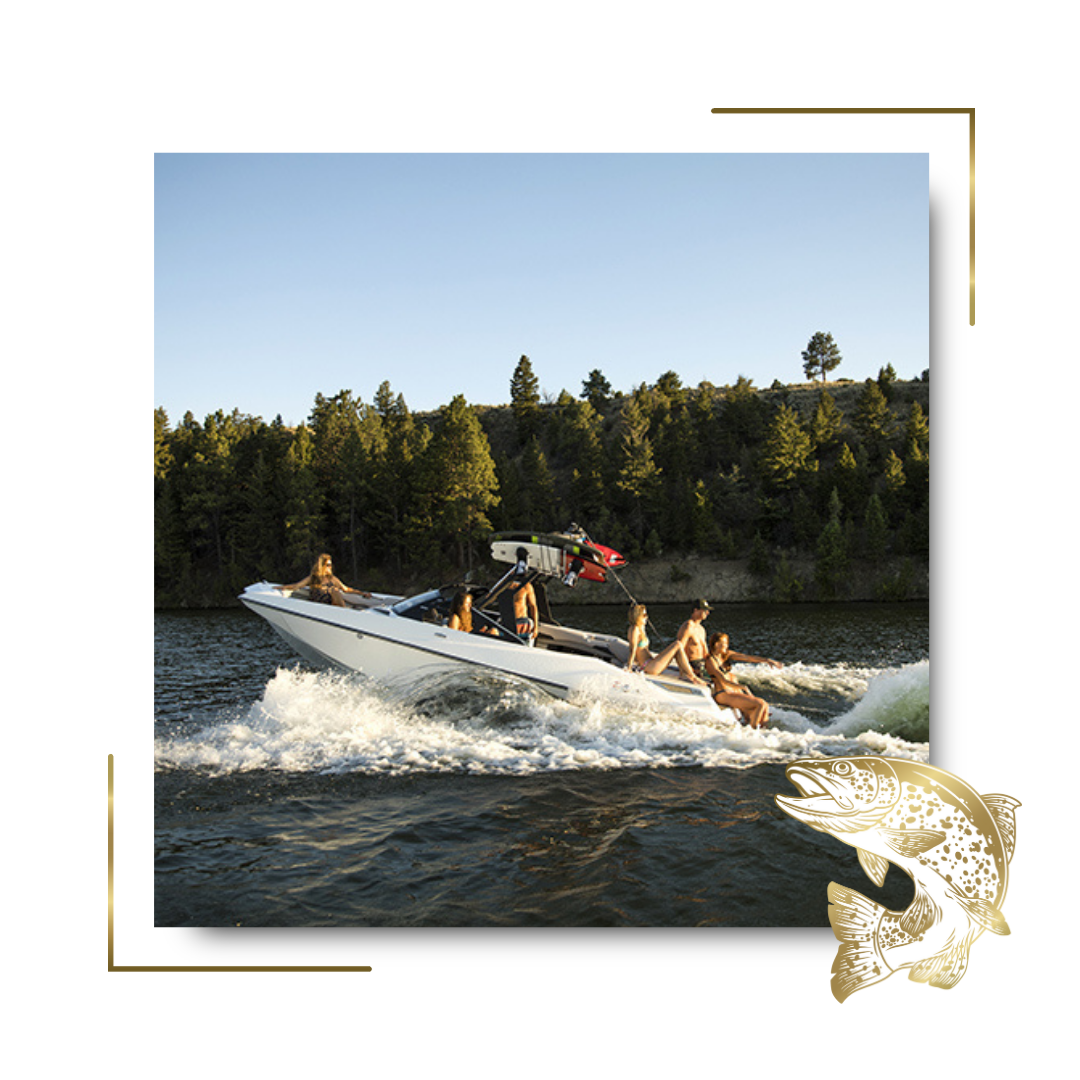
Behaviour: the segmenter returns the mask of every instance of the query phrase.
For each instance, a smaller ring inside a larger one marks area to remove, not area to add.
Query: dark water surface
[[[828,926],[826,886],[835,879],[896,910],[911,902],[911,882],[895,870],[877,890],[859,868],[853,849],[792,820],[774,805],[775,793],[794,793],[783,771],[801,755],[883,753],[926,760],[929,719],[928,608],[918,605],[733,606],[709,621],[732,634],[733,647],[786,661],[783,671],[746,666],[740,674],[774,705],[774,729],[760,734],[554,701],[526,687],[487,684],[452,687],[436,700],[307,667],[255,616],[243,611],[163,612],[156,615],[156,926]],[[599,630],[621,631],[621,609],[579,609],[563,620]],[[684,612],[651,605],[652,620],[672,634]]]

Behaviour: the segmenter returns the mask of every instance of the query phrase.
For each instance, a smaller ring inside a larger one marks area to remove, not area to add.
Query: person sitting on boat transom
[[[630,647],[627,669],[643,672],[652,675],[663,674],[674,659],[684,679],[700,685],[709,685],[692,671],[682,642],[676,640],[659,654],[651,653],[646,629],[647,609],[644,604],[633,604],[630,609],[628,639]]]
[[[342,607],[347,606],[343,596],[346,592],[370,598],[371,593],[345,586],[332,572],[332,557],[325,553],[319,555],[309,574],[302,580],[292,585],[276,587],[281,591],[286,590],[294,591],[307,585],[309,591],[309,597],[311,601]]]
[[[716,633],[709,638],[708,645],[709,651],[706,663],[714,685],[713,697],[718,705],[729,707],[739,714],[742,722],[754,728],[765,727],[769,718],[769,705],[739,682],[731,672],[732,663],[761,663],[782,669],[783,664],[773,659],[744,654],[730,650],[728,634]]]
[[[694,601],[694,607],[689,619],[682,624],[677,635],[677,641],[683,645],[687,661],[695,674],[701,681],[707,682],[711,674],[707,668],[708,647],[703,624],[710,610],[710,605],[707,599],[699,598]]]

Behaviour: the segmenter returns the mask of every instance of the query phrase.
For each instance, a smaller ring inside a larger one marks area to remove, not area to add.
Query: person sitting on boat
[[[674,660],[685,679],[697,684],[709,685],[694,673],[688,661],[683,643],[677,640],[655,656],[650,650],[650,644],[646,629],[647,609],[645,605],[635,603],[630,607],[628,641],[630,647],[626,668],[653,675],[663,674]]]
[[[712,674],[707,668],[708,646],[703,624],[710,610],[709,601],[699,597],[694,603],[694,607],[689,619],[682,624],[675,639],[683,645],[686,658],[695,675],[703,682],[708,682]]]
[[[308,576],[295,584],[286,586],[278,586],[279,590],[296,590],[303,587],[308,587],[308,598],[312,601],[342,607],[347,606],[343,593],[357,594],[369,598],[372,594],[344,585],[332,572],[332,557],[325,553],[319,555]]]
[[[713,698],[719,705],[729,707],[738,713],[743,723],[755,728],[765,727],[769,719],[769,705],[737,680],[731,670],[732,663],[761,663],[782,669],[782,663],[773,659],[743,654],[729,649],[729,636],[724,633],[715,633],[709,638],[707,664],[714,686]]]
[[[473,602],[472,594],[467,590],[462,589],[456,594],[452,602],[448,622],[448,628],[470,633],[474,630],[472,619]],[[482,626],[477,629],[482,633],[493,633],[490,627]]]

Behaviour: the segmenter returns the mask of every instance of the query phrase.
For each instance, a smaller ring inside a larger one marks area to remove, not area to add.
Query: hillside
[[[474,406],[459,396],[436,413],[413,414],[385,382],[371,405],[343,390],[331,399],[318,394],[308,422],[295,428],[220,410],[200,424],[189,413],[175,429],[161,410],[155,412],[155,601],[163,607],[228,604],[251,580],[299,580],[321,550],[330,553],[343,580],[395,592],[448,580],[485,562],[486,538],[494,530],[562,530],[574,522],[627,556],[644,600],[677,602],[698,593],[731,600],[922,599],[928,594],[929,528],[929,380],[804,383],[759,390],[742,377],[733,385],[687,387],[672,372],[627,394],[597,391],[587,400],[564,393],[546,402],[535,389],[502,406]]]

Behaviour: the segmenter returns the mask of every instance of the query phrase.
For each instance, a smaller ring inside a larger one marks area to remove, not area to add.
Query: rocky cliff
[[[769,602],[777,599],[775,573],[758,576],[750,571],[748,560],[718,560],[689,556],[640,562],[628,566],[617,574],[625,589],[611,575],[604,585],[585,581],[572,590],[553,585],[553,598],[559,605],[614,604],[627,602],[627,591],[638,601],[646,603],[684,603],[700,596],[712,602]],[[834,599],[854,601],[876,601],[892,599],[929,600],[929,568],[914,561],[895,559],[879,563],[863,562],[853,563]],[[791,574],[803,587],[795,593],[802,601],[822,600],[814,581],[814,560],[793,559],[790,563]]]

